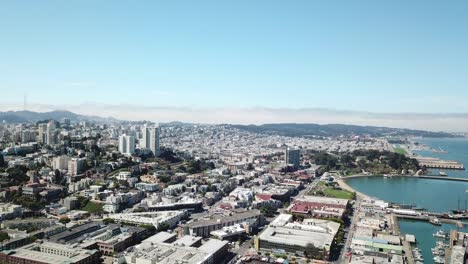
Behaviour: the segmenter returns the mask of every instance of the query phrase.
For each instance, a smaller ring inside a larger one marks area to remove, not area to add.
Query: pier
[[[428,168],[441,169],[463,170],[465,170],[464,165],[461,163],[457,161],[447,160],[442,160],[437,158],[425,157],[416,157],[416,160],[418,160],[420,166],[424,166]]]
[[[415,216],[413,215],[409,215],[395,214],[395,217],[398,218],[408,219],[420,221],[425,221],[430,222],[431,217],[432,217],[439,214],[433,213],[433,215],[419,215]],[[452,219],[446,218],[438,218],[441,223],[453,224],[460,228],[467,224],[459,220]]]
[[[415,176],[405,175],[399,175],[395,177],[410,177],[415,178],[432,179],[440,180],[455,181],[464,182],[468,182],[468,178],[449,177],[444,176],[440,176],[422,175]]]

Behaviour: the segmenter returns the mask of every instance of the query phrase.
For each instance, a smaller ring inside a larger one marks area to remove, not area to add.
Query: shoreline
[[[363,199],[370,199],[371,197],[367,195],[356,190],[350,186],[342,179],[337,179],[338,184],[340,187],[341,188],[348,191],[356,193],[356,200],[358,200],[358,198]]]

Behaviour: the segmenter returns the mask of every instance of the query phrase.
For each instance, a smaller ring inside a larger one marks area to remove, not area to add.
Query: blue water
[[[420,151],[416,152],[418,155],[430,157],[434,157],[447,160],[455,160],[462,163],[466,166],[468,166],[468,138],[427,138],[415,140],[419,142],[430,146],[435,149],[439,149],[439,147],[449,152],[447,153],[435,153],[431,151]],[[454,177],[468,178],[468,171],[464,170],[444,170],[449,176]],[[440,170],[435,170],[432,172],[437,174]]]
[[[468,182],[445,181],[443,180],[402,177],[397,177],[387,178],[374,176],[376,177],[352,178],[345,181],[353,188],[372,197],[380,198],[389,202],[412,204],[425,208],[429,211],[445,213],[452,209],[458,209],[458,200],[460,200],[460,208],[464,210],[466,198],[468,201],[468,194],[464,191],[468,189]]]
[[[444,224],[441,226],[435,226],[429,223],[425,222],[421,222],[405,220],[401,220],[399,224],[400,224],[400,229],[402,233],[406,233],[415,235],[417,240],[417,246],[422,250],[422,254],[424,259],[424,263],[434,263],[432,254],[431,250],[436,244],[436,238],[432,235],[441,229],[448,233],[452,228],[460,231],[468,232],[468,228],[463,228],[461,229],[449,224]]]

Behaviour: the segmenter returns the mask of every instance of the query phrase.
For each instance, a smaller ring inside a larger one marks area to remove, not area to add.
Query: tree
[[[207,165],[208,169],[212,170],[216,168],[215,164],[212,162],[208,162]]]
[[[5,165],[4,157],[1,153],[0,155],[0,167],[4,167]]]
[[[154,234],[156,231],[156,229],[153,225],[149,224],[142,224],[138,226],[146,229],[148,229],[148,231],[150,234]]]
[[[146,209],[142,207],[137,207],[139,208],[136,208],[132,211],[135,213],[142,212],[146,212]]]
[[[341,161],[346,167],[350,167],[352,166],[354,161],[353,156],[348,153],[347,153],[342,156],[341,157]]]
[[[69,223],[71,220],[68,218],[70,217],[64,216],[60,218],[59,221],[60,223],[65,224]]]
[[[260,209],[261,213],[267,217],[272,217],[276,213],[277,209],[274,207],[268,204],[261,206]]]
[[[319,248],[314,246],[312,243],[307,243],[304,251],[304,255],[308,258],[318,259],[322,259],[323,257],[323,255],[321,253]]]
[[[166,175],[160,175],[158,178],[161,182],[166,183],[167,183],[172,179],[168,176]]]
[[[111,218],[106,218],[102,220],[103,223],[107,225],[113,223],[115,223],[115,220]]]
[[[10,168],[6,171],[9,175],[9,177],[13,182],[16,185],[26,182],[30,179],[29,178],[26,174],[26,172],[29,170],[24,166],[17,166]]]
[[[159,224],[157,229],[156,231],[158,232],[167,231],[170,227],[168,223],[166,222],[162,222],[164,223]]]
[[[9,239],[9,237],[8,233],[1,231],[0,232],[0,242],[4,242],[2,241]]]

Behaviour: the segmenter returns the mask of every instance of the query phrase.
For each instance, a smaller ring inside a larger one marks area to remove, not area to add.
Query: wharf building
[[[37,264],[55,264],[59,263],[76,264],[89,264],[100,263],[100,259],[101,253],[97,250],[89,250],[64,244],[49,242],[37,242],[26,246],[12,250],[0,252],[0,263]]]
[[[132,248],[124,252],[114,259],[114,264],[122,264],[126,263],[137,264],[158,263],[173,264],[211,264],[222,263],[228,252],[228,242],[214,239],[210,239],[203,241],[201,237],[189,236],[184,236],[180,239],[176,239],[176,235],[165,232],[161,232],[143,241],[138,247]]]
[[[278,253],[285,253],[303,256],[308,245],[313,245],[320,250],[326,259],[328,259],[328,255],[335,245],[334,241],[340,227],[340,224],[332,221],[316,219],[306,219],[301,223],[292,221],[293,216],[288,214],[280,214],[259,236],[255,237],[255,241],[254,245],[256,250],[260,251]]]
[[[248,223],[251,228],[256,228],[262,226],[264,222],[263,216],[259,210],[250,210],[237,213],[233,212],[227,216],[218,216],[211,219],[194,221],[189,223],[184,226],[184,233],[187,235],[206,237],[209,237],[212,231],[220,230],[224,227],[232,226],[237,224],[241,224]]]
[[[324,218],[339,218],[339,219],[343,217],[349,205],[349,200],[345,199],[323,197],[313,196],[303,196],[295,199],[292,203],[287,209],[287,211],[293,214],[297,214],[307,218],[307,217]]]

